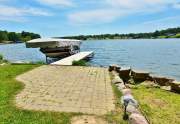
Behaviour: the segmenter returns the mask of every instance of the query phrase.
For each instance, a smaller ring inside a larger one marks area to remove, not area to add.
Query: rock
[[[171,91],[171,86],[161,86],[160,88],[167,91]]]
[[[145,81],[140,84],[143,85],[147,87],[148,88],[155,87],[159,87],[159,85],[155,83],[153,82],[155,81]]]
[[[139,87],[137,85],[129,84],[125,84],[126,87],[132,89],[137,89]]]
[[[112,83],[116,84],[120,83],[124,83],[122,79],[117,75],[113,77],[115,78],[112,80]]]
[[[121,68],[117,65],[113,64],[114,65],[110,65],[108,70],[111,72],[112,71],[116,71],[120,69]]]
[[[130,72],[130,69],[125,69],[127,70],[120,70],[119,75],[123,80],[125,82],[127,82],[130,78],[130,74],[129,76]]]
[[[126,88],[124,84],[125,83],[118,83],[120,84],[116,84],[116,85],[121,92],[122,92],[122,90]]]
[[[121,70],[121,68],[117,69],[116,68],[116,72],[119,74]]]
[[[148,124],[148,123],[144,116],[143,116],[140,114],[134,113],[130,115],[129,119],[129,123],[132,124]]]
[[[115,70],[116,72],[120,72],[121,67],[120,66],[116,66]]]
[[[118,76],[119,78],[119,74],[115,71],[112,71],[112,73],[114,76]]]
[[[135,85],[136,83],[133,77],[131,76],[129,80],[128,79],[128,84],[130,84]]]
[[[174,79],[170,79],[165,77],[153,77],[153,79],[155,82],[156,83],[160,85],[161,86],[170,86],[171,83],[173,83]]]
[[[118,75],[115,71],[111,71],[111,74],[113,78]]]
[[[138,71],[132,71],[132,75],[134,80],[140,82],[147,80],[149,80],[151,78],[149,73],[148,72]]]
[[[110,72],[114,70],[114,68],[111,64],[108,69],[109,72],[110,70]]]
[[[130,89],[122,89],[122,93],[123,95],[127,95],[132,93]]]
[[[134,113],[140,114],[140,111],[134,106],[130,104],[127,106],[127,112],[131,114]]]
[[[170,83],[171,89],[171,91],[175,92],[180,93],[180,83],[173,81],[175,82]]]

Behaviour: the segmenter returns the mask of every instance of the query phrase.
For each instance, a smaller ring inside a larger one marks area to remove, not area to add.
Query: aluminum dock
[[[86,52],[80,52],[71,56],[65,58],[55,62],[51,63],[51,65],[72,65],[73,63],[73,61],[77,61],[92,57],[94,55],[93,51],[90,51]]]

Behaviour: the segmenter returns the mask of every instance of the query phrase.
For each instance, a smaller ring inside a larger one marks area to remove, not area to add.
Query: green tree
[[[8,41],[9,40],[8,37],[7,31],[0,31],[0,42],[4,41]]]
[[[9,32],[8,35],[10,41],[15,41],[13,42],[18,41],[20,40],[20,39],[19,35],[14,32]]]
[[[177,34],[176,34],[175,38],[180,38],[180,33],[179,33]]]

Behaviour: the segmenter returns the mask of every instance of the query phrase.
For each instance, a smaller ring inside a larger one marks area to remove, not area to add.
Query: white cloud
[[[121,17],[128,16],[131,14],[135,14],[138,13],[142,14],[153,13],[161,11],[167,8],[171,5],[174,5],[179,0],[104,0],[103,4],[102,6],[102,2],[99,8],[92,10],[86,10],[73,13],[69,14],[68,18],[71,23],[79,24],[84,23],[89,24],[93,23],[92,24],[99,22],[99,23],[104,22],[111,22]],[[102,7],[103,5],[104,7]]]
[[[8,16],[10,17],[6,16],[1,16],[0,19],[0,21],[5,21],[12,22],[16,22],[21,23],[19,22],[24,22],[28,21],[26,18],[22,17],[18,17]]]
[[[52,14],[50,13],[45,11],[37,8],[31,8],[33,7],[27,8],[22,8],[12,7],[4,5],[0,5],[0,20],[13,21],[21,21],[19,22],[26,20],[24,17],[27,16],[49,16]]]
[[[144,8],[149,9],[146,7],[156,7],[169,4],[174,2],[175,1],[177,0],[106,0],[108,4],[109,4],[113,6],[124,8],[131,9],[140,9]]]
[[[74,3],[72,1],[68,0],[35,0],[45,5],[56,6],[61,6],[59,7],[68,6],[74,6]]]
[[[180,2],[173,5],[175,6],[172,6],[176,9],[180,9]]]
[[[93,10],[75,13],[70,14],[68,17],[70,21],[74,24],[79,24],[81,25],[90,23],[94,22],[92,23],[107,23],[112,21],[116,19],[117,17],[122,16],[127,12],[120,11],[122,12],[117,12],[116,10],[112,9],[99,9],[97,10]]]
[[[168,17],[160,19],[148,21],[143,23],[143,25],[155,24],[159,24],[160,23],[169,21],[176,20],[180,19],[180,16],[171,16],[173,17]]]

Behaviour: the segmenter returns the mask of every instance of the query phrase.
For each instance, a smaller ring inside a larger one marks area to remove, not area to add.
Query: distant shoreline
[[[171,39],[169,40],[174,39],[180,39],[180,38],[142,38],[136,39],[132,39],[128,38],[130,39],[88,39],[84,41],[98,40],[164,40]]]
[[[21,43],[16,43],[12,42],[14,43],[0,43],[0,45],[4,45],[13,44],[19,44]],[[23,43],[25,42],[20,42]]]
[[[83,41],[91,41],[96,40],[100,40],[104,41],[103,40],[105,41],[108,40],[106,41],[111,40],[166,40],[170,39],[168,40],[175,39],[180,39],[180,38],[153,38],[155,39],[149,38],[141,38],[137,39],[87,39]],[[24,43],[26,42],[22,42],[14,43],[16,42],[13,42],[9,43],[0,43],[0,45],[14,44],[17,44]]]

